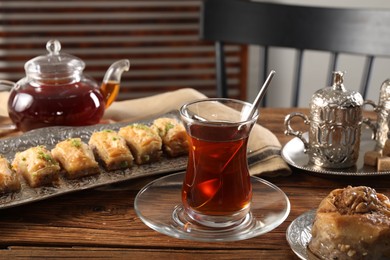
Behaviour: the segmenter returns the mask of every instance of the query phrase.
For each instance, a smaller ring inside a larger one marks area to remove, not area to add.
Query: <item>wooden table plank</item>
[[[115,248],[82,248],[84,247],[64,248],[38,247],[13,247],[2,253],[2,257],[31,258],[34,251],[34,257],[38,257],[41,259],[46,259],[51,258],[55,255],[59,258],[64,258],[83,259],[87,258],[94,259],[189,259],[206,259],[208,258],[225,260],[244,259],[270,259],[268,254],[262,251],[248,250],[226,250],[204,250],[200,249],[196,250],[155,249],[137,249]],[[282,259],[291,254],[291,250],[273,250],[272,253],[275,259]]]

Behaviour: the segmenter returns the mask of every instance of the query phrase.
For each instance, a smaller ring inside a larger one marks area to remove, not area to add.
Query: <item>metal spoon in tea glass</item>
[[[265,95],[269,85],[273,77],[276,72],[273,69],[268,76],[266,80],[260,89],[258,94],[255,99],[252,105],[250,110],[244,112],[242,117],[243,121],[246,121],[251,119],[254,115],[256,111],[259,107],[261,102]]]
[[[247,121],[251,119],[254,115],[260,104],[266,93],[266,91],[273,77],[276,72],[272,70],[265,81],[260,89],[258,94],[249,110],[244,111],[242,115],[242,121]],[[206,122],[208,120],[198,115],[192,115],[192,118],[197,120],[200,121]]]

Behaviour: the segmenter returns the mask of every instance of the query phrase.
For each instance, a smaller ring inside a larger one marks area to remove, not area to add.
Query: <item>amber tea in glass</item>
[[[187,104],[182,107],[180,112],[188,135],[189,143],[189,154],[188,163],[182,190],[182,201],[186,214],[193,220],[203,225],[213,227],[223,227],[234,225],[249,213],[252,194],[252,190],[247,161],[247,144],[249,135],[258,115],[249,120],[244,120],[246,113],[251,109],[251,104],[242,101],[231,99],[206,99]]]

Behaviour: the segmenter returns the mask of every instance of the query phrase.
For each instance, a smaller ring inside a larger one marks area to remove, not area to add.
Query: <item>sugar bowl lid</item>
[[[57,40],[49,40],[46,45],[46,48],[49,54],[35,57],[27,62],[24,67],[27,75],[33,78],[63,78],[71,76],[74,72],[79,71],[81,72],[85,67],[85,63],[79,58],[69,54],[64,53],[60,53],[61,47],[61,43]]]
[[[332,86],[326,87],[319,90],[314,93],[311,100],[310,105],[311,109],[329,107],[347,108],[356,107],[360,107],[363,105],[364,101],[362,96],[359,92],[347,90],[344,86],[343,82],[344,78],[344,72],[340,71],[334,71],[333,74],[333,82]]]

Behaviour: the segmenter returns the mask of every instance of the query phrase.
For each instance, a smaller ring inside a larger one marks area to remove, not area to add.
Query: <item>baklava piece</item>
[[[369,187],[363,186],[354,187],[348,186],[347,188],[333,190],[319,205],[312,228],[312,238],[308,246],[311,252],[321,259],[390,259],[390,203],[389,198]]]
[[[21,152],[17,152],[12,163],[12,167],[17,173],[24,177],[29,186],[33,188],[52,184],[58,180],[59,173],[60,169],[59,163],[55,160],[49,150],[48,150],[43,146],[36,146]]]
[[[17,174],[12,170],[9,161],[5,158],[1,156],[0,157],[0,194],[4,194],[10,192],[16,192],[20,190],[21,186],[20,181]]]
[[[151,127],[158,133],[162,140],[163,144],[163,149],[165,153],[172,157],[175,157],[189,153],[188,152],[188,144],[187,135],[184,126],[179,122],[175,119],[171,118],[159,118],[154,121]]]
[[[65,176],[69,179],[74,179],[99,173],[99,166],[90,147],[79,138],[71,138],[58,143],[52,150],[52,154],[55,159],[59,161],[64,171]]]
[[[102,131],[93,133],[89,141],[89,145],[93,151],[97,158],[101,160],[107,170],[113,170],[126,168],[130,167],[133,163],[134,159],[126,143],[125,139],[116,132],[112,130],[104,130]]]
[[[157,161],[160,159],[162,152],[162,141],[160,137],[156,132],[146,125],[142,124],[135,124],[122,127],[119,131],[119,135],[123,137],[126,141],[127,145],[129,146],[132,153],[137,164],[143,164]]]

